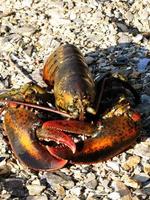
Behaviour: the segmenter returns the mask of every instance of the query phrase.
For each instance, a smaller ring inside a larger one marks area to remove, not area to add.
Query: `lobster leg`
[[[126,90],[129,91],[133,95],[135,104],[138,104],[140,101],[140,97],[139,95],[133,87],[126,81],[119,78],[113,77],[111,73],[107,73],[100,77],[99,77],[95,80],[96,84],[96,90],[101,92],[99,93],[97,93],[95,105],[97,105],[95,110],[96,110],[97,113],[101,112],[101,107],[105,107],[103,105],[103,98],[104,100],[108,98],[110,97],[106,95],[111,95],[111,99],[116,99],[116,94],[126,94]],[[121,87],[117,88],[113,88],[113,86],[117,86],[118,85]],[[122,91],[121,89],[122,87]],[[117,100],[118,102],[118,99]]]
[[[15,155],[21,163],[34,170],[55,170],[60,168],[64,166],[67,162],[67,160],[61,159],[56,156],[56,157],[51,155],[45,146],[41,144],[39,140],[37,139],[34,128],[37,127],[38,120],[36,116],[30,111],[23,108],[9,108],[4,117],[4,128],[7,134],[10,145]],[[53,138],[59,141],[62,136],[61,135],[56,137],[53,136]],[[63,141],[70,139],[65,137]],[[69,147],[69,142],[67,142],[67,143]]]

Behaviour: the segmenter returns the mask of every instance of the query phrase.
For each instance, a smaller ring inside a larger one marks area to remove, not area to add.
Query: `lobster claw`
[[[132,115],[131,118],[128,116],[120,115],[122,116],[114,116],[110,118],[108,118],[102,121],[103,127],[102,125],[101,130],[97,136],[93,138],[88,139],[81,143],[77,143],[77,150],[70,160],[71,163],[75,163],[90,164],[102,161],[105,161],[114,157],[115,156],[128,149],[136,139],[139,135],[139,128],[137,124],[140,120],[140,115],[137,113],[133,113],[133,117]]]
[[[9,108],[4,117],[4,128],[7,134],[10,145],[15,155],[21,163],[22,163],[26,166],[34,170],[46,170],[50,171],[51,170],[55,170],[63,167],[68,161],[64,159],[58,158],[58,156],[52,155],[51,155],[49,151],[38,139],[35,132],[37,126],[38,120],[35,114],[29,110],[24,110],[26,109],[19,107],[21,108]],[[48,135],[47,139],[53,139],[54,141],[58,141],[64,144],[67,143],[66,145],[74,152],[75,152],[75,146],[73,142],[70,137],[63,134],[58,133],[58,131],[55,131],[55,135],[53,135],[54,131],[51,134],[50,131],[45,130],[47,131],[41,130]],[[43,135],[42,133],[40,137],[44,140]],[[40,131],[37,132],[40,133]]]
[[[69,152],[67,147],[50,148],[51,154],[55,155],[59,158],[63,158],[69,160],[70,163],[83,164],[90,164],[98,162],[105,161],[124,151],[128,149],[131,144],[135,141],[139,134],[139,122],[141,118],[140,114],[130,110],[124,114],[118,116],[113,113],[107,113],[108,116],[100,121],[99,127],[94,124],[91,124],[87,122],[82,121],[70,120],[67,121],[63,120],[56,120],[45,122],[45,126],[58,131],[63,131],[77,134],[81,135],[85,135],[89,138],[76,143],[76,152],[73,154]],[[116,109],[123,109],[120,104],[117,104]],[[126,108],[129,104],[123,104]]]

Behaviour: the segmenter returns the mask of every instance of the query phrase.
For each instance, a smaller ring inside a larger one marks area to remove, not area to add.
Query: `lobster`
[[[66,44],[59,47],[49,57],[43,68],[43,79],[47,84],[52,93],[48,92],[47,89],[41,87],[33,83],[30,83],[18,89],[13,89],[5,93],[0,94],[0,101],[6,103],[3,123],[4,133],[7,137],[10,145],[14,154],[21,163],[31,169],[36,170],[51,171],[64,167],[67,163],[80,164],[90,164],[107,160],[124,151],[129,148],[139,135],[140,130],[139,126],[141,118],[139,113],[133,109],[133,105],[139,102],[139,96],[132,86],[127,82],[118,78],[113,77],[112,74],[108,73],[94,80],[81,52],[74,45]],[[32,111],[29,107],[33,107]],[[51,104],[51,107],[46,106]]]

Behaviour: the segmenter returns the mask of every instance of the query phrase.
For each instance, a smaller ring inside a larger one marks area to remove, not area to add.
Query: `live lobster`
[[[44,66],[43,73],[43,78],[53,92],[51,95],[47,90],[33,83],[30,83],[18,89],[14,89],[8,92],[0,94],[0,101],[7,103],[3,124],[4,129],[4,133],[7,137],[10,145],[14,154],[22,164],[33,170],[55,170],[61,168],[67,163],[76,163],[89,164],[107,160],[127,149],[139,135],[140,129],[139,130],[140,114],[133,109],[133,103],[138,103],[139,96],[130,84],[125,81],[114,77],[109,73],[105,74],[97,80],[94,80],[90,71],[81,53],[74,45],[66,44],[59,47],[48,59]],[[51,110],[51,113],[40,111],[43,110]],[[53,104],[52,108],[48,108],[47,104]],[[29,107],[34,108],[37,112],[31,111]],[[49,116],[50,121],[43,120]],[[55,103],[56,109],[53,108]]]

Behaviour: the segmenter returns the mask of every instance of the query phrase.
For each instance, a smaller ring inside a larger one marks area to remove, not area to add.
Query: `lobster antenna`
[[[65,117],[73,118],[72,117],[72,116],[67,113],[66,113],[62,111],[56,110],[57,109],[42,106],[30,103],[26,103],[17,101],[2,99],[4,100],[0,100],[0,102],[10,103],[14,103],[19,105],[23,105],[29,107],[38,109],[47,111],[52,112],[57,114],[62,115]]]

